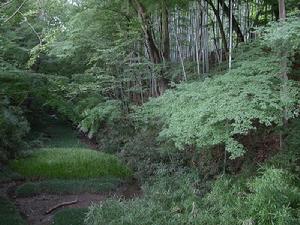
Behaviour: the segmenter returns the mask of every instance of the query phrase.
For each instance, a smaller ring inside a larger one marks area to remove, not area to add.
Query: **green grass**
[[[0,225],[25,225],[27,224],[22,218],[15,207],[8,199],[0,197]]]
[[[28,158],[16,160],[10,162],[10,167],[15,171],[26,177],[56,179],[54,178],[63,179],[80,179],[106,177],[116,177],[123,178],[131,176],[132,174],[131,170],[120,162],[116,156],[87,149],[77,148],[44,148],[35,152]]]
[[[115,178],[111,178],[108,177],[104,178],[97,179],[79,180],[49,180],[37,182],[29,182],[24,184],[20,186],[16,189],[16,197],[29,197],[39,195],[44,193],[53,194],[69,194],[92,193],[98,193],[115,190],[122,182],[122,180]]]
[[[88,211],[88,209],[80,208],[73,208],[75,209],[70,208],[69,209],[65,209],[59,212],[54,215],[54,223],[53,221],[52,225],[84,225],[84,220],[85,216]]]

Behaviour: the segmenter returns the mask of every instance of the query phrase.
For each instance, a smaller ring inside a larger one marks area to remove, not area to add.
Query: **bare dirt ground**
[[[109,197],[115,196],[121,198],[128,199],[140,196],[142,192],[139,186],[136,182],[131,184],[125,184],[121,186],[115,191],[111,192],[107,192],[96,194],[85,193],[81,194],[73,195],[56,195],[44,194],[32,197],[22,198],[16,198],[14,195],[14,190],[19,183],[11,183],[1,184],[0,189],[0,195],[9,197],[11,201],[13,201],[18,209],[20,213],[28,223],[30,225],[49,225],[52,223],[54,214],[66,208],[87,208],[93,204],[99,203]],[[77,200],[75,204],[60,207],[48,214],[46,212],[50,209],[62,203],[74,201]]]
[[[59,211],[65,208],[86,208],[94,203],[98,203],[102,201],[108,197],[103,194],[90,194],[86,194],[74,195],[61,195],[63,196],[55,195],[50,195],[44,194],[39,196],[28,198],[19,198],[15,200],[16,205],[18,209],[19,209],[21,213],[26,219],[30,225],[46,225],[51,224],[54,214]],[[65,202],[75,201],[73,200],[77,200],[79,201],[75,204],[59,208],[51,213],[50,214],[46,214],[47,211],[58,204]]]

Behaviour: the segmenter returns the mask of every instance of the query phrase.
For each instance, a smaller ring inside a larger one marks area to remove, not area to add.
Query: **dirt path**
[[[87,194],[73,195],[52,195],[44,194],[39,196],[27,198],[20,198],[16,199],[16,205],[20,211],[22,215],[24,215],[30,225],[48,225],[52,222],[54,214],[59,211],[65,208],[86,208],[94,203],[98,203],[106,199],[108,197],[104,194],[91,194],[85,193]],[[79,200],[77,204],[71,205],[66,207],[62,207],[56,210],[49,214],[46,214],[47,211],[54,206],[63,202],[66,202],[75,200]]]

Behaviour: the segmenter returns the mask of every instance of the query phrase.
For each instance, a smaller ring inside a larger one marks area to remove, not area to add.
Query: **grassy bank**
[[[101,177],[112,176],[122,178],[128,177],[132,175],[132,172],[118,160],[116,156],[87,149],[77,148],[44,148],[34,153],[28,158],[16,160],[10,163],[11,168],[22,175],[27,177],[44,178],[74,179],[97,178]]]

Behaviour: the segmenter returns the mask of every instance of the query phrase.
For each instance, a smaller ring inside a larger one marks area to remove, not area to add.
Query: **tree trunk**
[[[156,64],[161,62],[161,57],[158,49],[154,41],[154,39],[152,33],[151,25],[150,20],[146,11],[143,5],[137,0],[130,0],[131,3],[134,8],[138,14],[144,34],[146,47],[149,54],[149,56],[152,62]]]
[[[285,2],[285,0],[278,0],[279,8],[279,17],[280,19],[285,20],[286,18]]]
[[[157,64],[163,63],[162,62],[162,58],[160,52],[155,43],[152,30],[151,27],[151,22],[149,17],[144,6],[138,1],[140,0],[130,0],[131,4],[138,14],[143,32],[144,34],[145,43],[149,57],[152,63]],[[157,81],[158,87],[158,95],[162,95],[165,91],[167,87],[167,80],[162,77],[161,77],[156,81],[155,79],[155,84]]]
[[[282,98],[284,98],[288,91],[287,84],[288,80],[287,67],[287,57],[288,59],[287,52],[284,50],[280,52],[281,60],[281,77],[282,83],[281,92]],[[283,21],[286,19],[285,0],[278,0],[279,6],[279,19]],[[286,108],[284,108],[283,112],[283,116],[282,120],[283,122],[283,126],[286,127],[288,122],[288,109]],[[283,132],[280,132],[280,147],[281,151],[285,146],[284,145]]]
[[[224,48],[225,51],[228,52],[228,47],[225,33],[224,29],[220,15],[219,11],[217,10],[212,1],[213,0],[207,0],[208,3],[211,7],[216,17],[216,19],[218,23],[221,36]]]
[[[233,4],[232,0],[230,0],[230,14],[229,18],[230,30],[229,34],[230,38],[229,45],[229,70],[231,70],[232,66],[232,56],[233,40],[233,36],[232,38],[233,34]]]
[[[233,28],[235,31],[237,35],[238,42],[244,42],[244,37],[242,33],[238,23],[234,16],[232,16],[232,20]],[[225,0],[220,0],[219,3],[223,9],[228,18],[230,18],[230,11],[229,7],[225,4]]]
[[[163,0],[162,3],[161,15],[162,27],[162,55],[164,60],[166,61],[170,61],[170,43],[169,26],[169,15],[165,0]]]
[[[177,47],[178,45],[179,56],[183,72],[183,78],[186,82],[187,81],[187,77],[186,73],[183,59],[180,45],[179,44],[178,37],[176,33],[175,35],[176,41]]]

